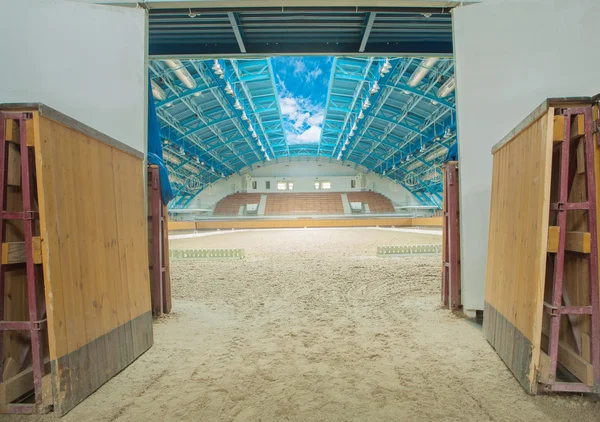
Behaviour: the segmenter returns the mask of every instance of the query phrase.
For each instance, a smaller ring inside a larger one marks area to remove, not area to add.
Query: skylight
[[[284,128],[288,145],[309,144],[319,144],[324,118],[328,87],[332,68],[333,57],[277,57],[272,59],[272,65],[277,87],[277,92],[284,123]]]

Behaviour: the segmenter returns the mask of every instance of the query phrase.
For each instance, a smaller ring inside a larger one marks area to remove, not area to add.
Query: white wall
[[[146,22],[145,11],[141,9],[94,5],[58,0],[1,0],[0,5],[0,103],[21,102],[41,102],[140,151],[146,151],[146,50]]]
[[[327,181],[331,182],[331,188],[328,192],[343,192],[360,191],[361,189],[354,176],[285,176],[263,177],[255,177],[253,175],[251,180],[248,184],[247,192],[252,193],[271,193],[282,192],[277,190],[277,181],[293,182],[293,192],[316,192],[315,186],[315,182]],[[356,187],[352,189],[351,184],[352,179],[356,181]],[[257,189],[253,189],[252,184],[255,180],[257,183]],[[270,181],[270,190],[266,189],[266,182]]]
[[[253,191],[251,183],[248,184],[248,192],[267,193],[277,193],[276,184],[278,180],[294,181],[294,192],[315,192],[314,183],[316,179],[332,181],[332,191],[343,192],[357,191],[362,190],[357,180],[357,187],[352,190],[350,181],[355,178],[357,171],[354,167],[348,167],[326,161],[314,161],[293,161],[287,164],[283,163],[275,163],[248,171],[242,172],[251,176],[253,180],[257,180],[259,189]],[[217,182],[212,189],[206,189],[187,205],[192,209],[213,207],[221,199],[231,193],[242,190],[242,177],[236,175]],[[381,178],[374,174],[367,174],[367,184],[363,189],[372,189],[375,185],[375,190],[387,196],[394,202],[402,204],[408,204],[416,202],[413,196],[405,189],[386,178]],[[264,183],[267,179],[271,181],[271,191],[266,191]]]
[[[546,98],[564,96],[590,96],[600,92],[600,55],[598,51],[598,20],[600,16],[600,2],[596,0],[560,0],[511,1],[505,0],[456,8],[453,13],[455,58],[456,62],[458,131],[460,166],[462,302],[465,309],[483,309],[486,259],[487,253],[492,161],[491,148]]]

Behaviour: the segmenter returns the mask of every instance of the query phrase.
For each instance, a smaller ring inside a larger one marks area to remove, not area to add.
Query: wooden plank
[[[42,401],[44,405],[49,406],[54,404],[53,395],[53,380],[51,374],[48,374],[42,377]]]
[[[23,371],[1,383],[0,384],[0,408],[12,402],[27,393],[33,390],[34,387],[33,382],[33,371],[31,366]],[[49,373],[50,369],[50,362],[47,358],[45,362],[44,371]]]
[[[26,252],[25,241],[21,242],[6,242],[2,244],[2,250],[1,254],[2,258],[2,264],[13,264],[26,262]],[[39,236],[35,236],[33,239],[33,258],[34,264],[42,264],[41,251],[41,240]]]
[[[7,379],[11,378],[17,374],[19,369],[19,366],[14,358],[9,356],[5,359],[3,367],[3,378],[1,379]]]
[[[40,207],[42,257],[48,314],[49,351],[54,364],[52,381],[55,400],[55,410],[58,415],[64,414],[137,357],[133,352],[133,334],[126,329],[132,319],[149,310],[148,269],[146,246],[140,247],[140,239],[145,239],[144,189],[142,169],[142,160],[54,121],[41,117],[39,121],[39,137],[35,145],[37,177]]]
[[[585,361],[590,362],[591,362],[591,348],[590,335],[587,333],[583,332],[582,334],[581,332],[581,345],[582,357]]]
[[[585,120],[584,115],[579,114],[581,115],[578,115],[572,116],[571,129],[571,139],[573,140],[578,138],[584,135],[585,133]]]
[[[577,174],[581,174],[585,173],[585,150],[584,146],[585,146],[584,142],[580,141],[577,146],[576,153],[576,158],[577,166],[576,168]]]
[[[547,251],[551,253],[555,253],[558,251],[559,243],[560,231],[560,227],[556,226],[549,226],[548,230]]]
[[[584,253],[590,253],[591,247],[591,236],[589,232],[567,231],[566,234],[565,245],[565,249],[569,251]],[[559,226],[550,226],[548,230],[548,252],[552,253],[556,253],[558,250]]]
[[[540,358],[538,370],[538,382],[541,383],[546,384],[550,383],[550,379],[549,375],[550,371],[551,361],[550,357],[544,352],[540,352]]]
[[[499,313],[494,334],[486,332],[486,338],[493,337],[496,350],[527,391],[535,392],[537,388],[536,366],[539,362],[540,344],[539,335],[541,331],[543,294],[547,251],[549,239],[548,229],[552,159],[554,110],[550,107],[547,111],[515,133],[514,137],[493,152],[492,203],[490,210],[489,238],[485,290],[485,301]]]
[[[593,366],[577,353],[573,348],[561,341],[560,340],[558,350],[558,362],[562,365],[581,381],[583,383],[588,386],[594,386]],[[542,338],[542,347],[544,350],[548,350],[548,337],[546,333],[543,333]]]
[[[564,137],[564,116],[560,115],[556,115],[553,120],[554,124],[553,135],[553,142],[562,142],[562,141]]]

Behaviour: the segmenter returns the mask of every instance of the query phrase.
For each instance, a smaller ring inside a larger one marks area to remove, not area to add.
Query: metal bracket
[[[44,328],[47,321],[46,319],[42,319],[44,320],[34,321],[31,324],[31,329],[34,330],[39,331],[43,329]]]
[[[559,311],[559,308],[552,305],[546,302],[544,302],[544,306],[546,309],[548,314],[552,317],[558,317],[561,315]]]
[[[25,211],[23,214],[23,219],[26,220],[33,220],[37,219],[37,216],[39,214],[35,211]]]
[[[556,211],[565,211],[565,203],[563,202],[557,202],[556,205]]]

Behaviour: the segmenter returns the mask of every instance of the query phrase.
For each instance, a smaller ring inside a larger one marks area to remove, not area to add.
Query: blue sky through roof
[[[283,117],[286,136],[289,145],[300,144],[314,144],[319,142],[324,119],[329,81],[332,69],[333,57],[276,57],[271,59],[277,88],[277,93]]]

